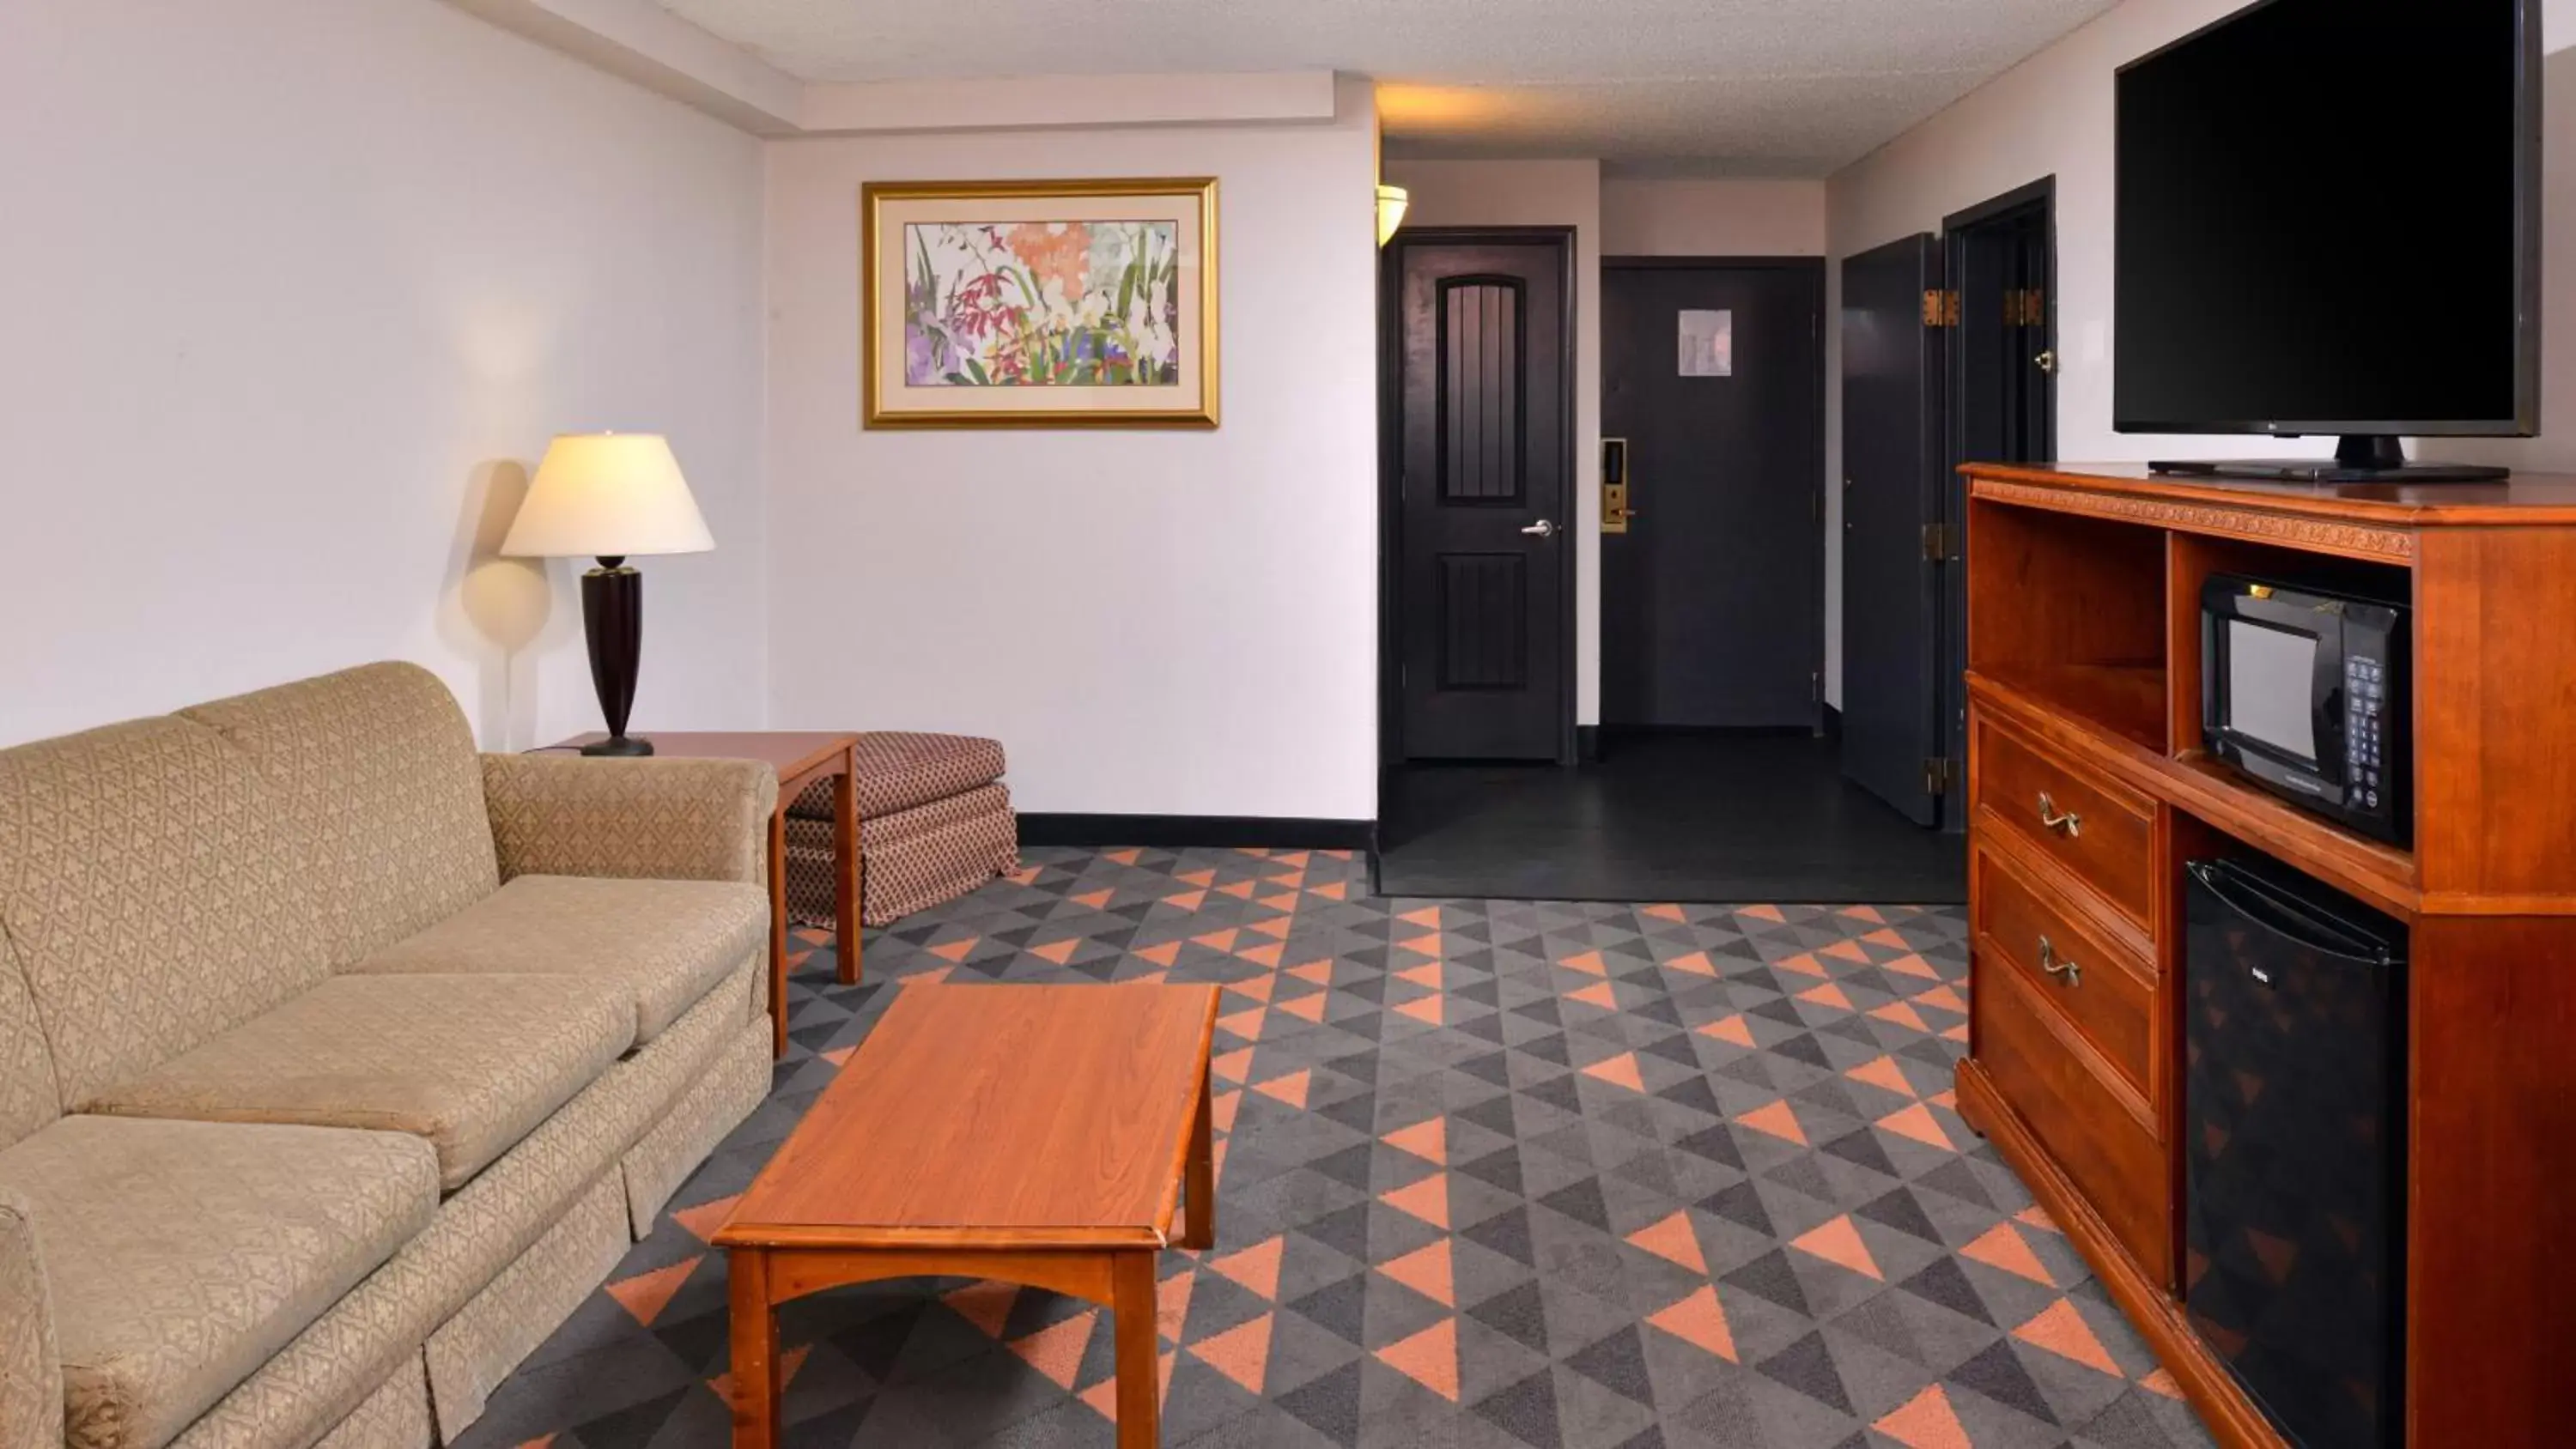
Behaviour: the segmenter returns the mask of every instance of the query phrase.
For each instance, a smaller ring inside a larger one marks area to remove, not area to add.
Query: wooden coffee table
[[[769,824],[768,882],[772,909],[769,994],[774,1056],[786,1054],[787,921],[785,824],[790,806],[816,780],[835,777],[836,959],[841,983],[856,984],[861,971],[859,824],[855,800],[855,733],[802,731],[705,732],[701,731],[654,731],[646,734],[659,758],[751,759],[770,766],[779,781],[778,797]],[[546,748],[566,752],[606,737],[592,731]]]
[[[906,989],[743,1196],[713,1243],[729,1251],[734,1439],[739,1449],[769,1449],[777,1443],[781,1384],[774,1312],[778,1304],[831,1287],[909,1276],[973,1276],[1051,1289],[1108,1306],[1114,1315],[1119,1449],[1146,1449],[1160,1442],[1156,1291],[1158,1254],[1168,1246],[1214,1246],[1214,1194],[1209,1056],[1219,992],[1215,986],[919,984]],[[1184,1180],[1188,1197],[1187,1232],[1171,1235]]]

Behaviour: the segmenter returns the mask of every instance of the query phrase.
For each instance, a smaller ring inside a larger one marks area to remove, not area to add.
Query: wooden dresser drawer
[[[2156,1075],[2151,1066],[2157,975],[2152,965],[2077,923],[2067,901],[1981,844],[1972,856],[1978,917],[1975,923],[1989,972],[2014,971],[2107,1059],[2147,1106],[2156,1104]]]
[[[2154,1283],[2171,1284],[2171,1206],[2167,1159],[2160,1145],[2076,1045],[2072,1029],[2056,1015],[2017,969],[1979,969],[1972,998],[1976,1038],[1975,1057],[2002,1098],[2014,1109]]]
[[[1979,712],[1974,721],[1975,801],[2009,829],[2032,841],[2144,929],[2151,924],[2153,805],[2128,789],[2093,775]]]

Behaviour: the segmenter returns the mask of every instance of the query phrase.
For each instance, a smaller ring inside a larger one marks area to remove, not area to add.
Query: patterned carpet
[[[772,1097],[682,1190],[654,1234],[503,1387],[464,1444],[573,1449],[727,1443],[725,1265],[703,1240],[905,981],[1171,980],[1228,983],[1218,1045],[1219,1248],[1167,1255],[1162,1286],[1167,1445],[1366,1449],[1795,1449],[2206,1445],[2208,1438],[2061,1235],[1952,1109],[1949,1068],[1965,1037],[1963,921],[1949,909],[1372,900],[1363,863],[1323,852],[1032,850],[1018,875],[868,939],[866,986],[838,988],[827,949],[804,957],[791,992],[793,1045]],[[839,1289],[785,1307],[787,1443],[838,1449],[1110,1446],[1112,1338],[1101,1310],[1045,1292],[947,1280]]]

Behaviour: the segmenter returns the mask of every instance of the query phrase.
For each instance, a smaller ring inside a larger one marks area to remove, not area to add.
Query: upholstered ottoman
[[[910,732],[866,732],[856,746],[855,794],[860,826],[862,924],[876,927],[965,894],[1018,864],[1016,821],[1002,776],[1006,761],[999,741],[964,736]],[[803,924],[835,927],[832,782],[826,779],[791,805],[787,822],[786,884],[790,916]]]

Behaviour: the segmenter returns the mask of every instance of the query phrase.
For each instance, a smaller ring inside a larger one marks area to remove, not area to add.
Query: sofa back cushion
[[[25,1137],[60,1116],[60,1098],[49,1049],[42,1035],[31,995],[4,927],[0,929],[0,1149]]]
[[[180,717],[212,729],[263,774],[302,842],[306,887],[317,893],[326,959],[335,970],[436,923],[498,889],[497,861],[476,744],[462,710],[439,678],[416,665],[383,662],[181,710]]]
[[[92,1093],[150,1068],[313,984],[329,966],[304,868],[305,834],[249,756],[209,728],[174,716],[135,721],[0,751],[0,921],[17,955],[53,1060],[62,1107],[75,1111]]]
[[[439,920],[497,888],[497,863],[482,804],[480,763],[461,713],[437,678],[409,665],[378,665],[0,752],[0,920],[51,1055],[58,1107],[67,1111],[311,987],[339,967]],[[8,1002],[0,997],[0,1054],[6,1051]],[[0,1107],[0,1141],[12,1119]]]

